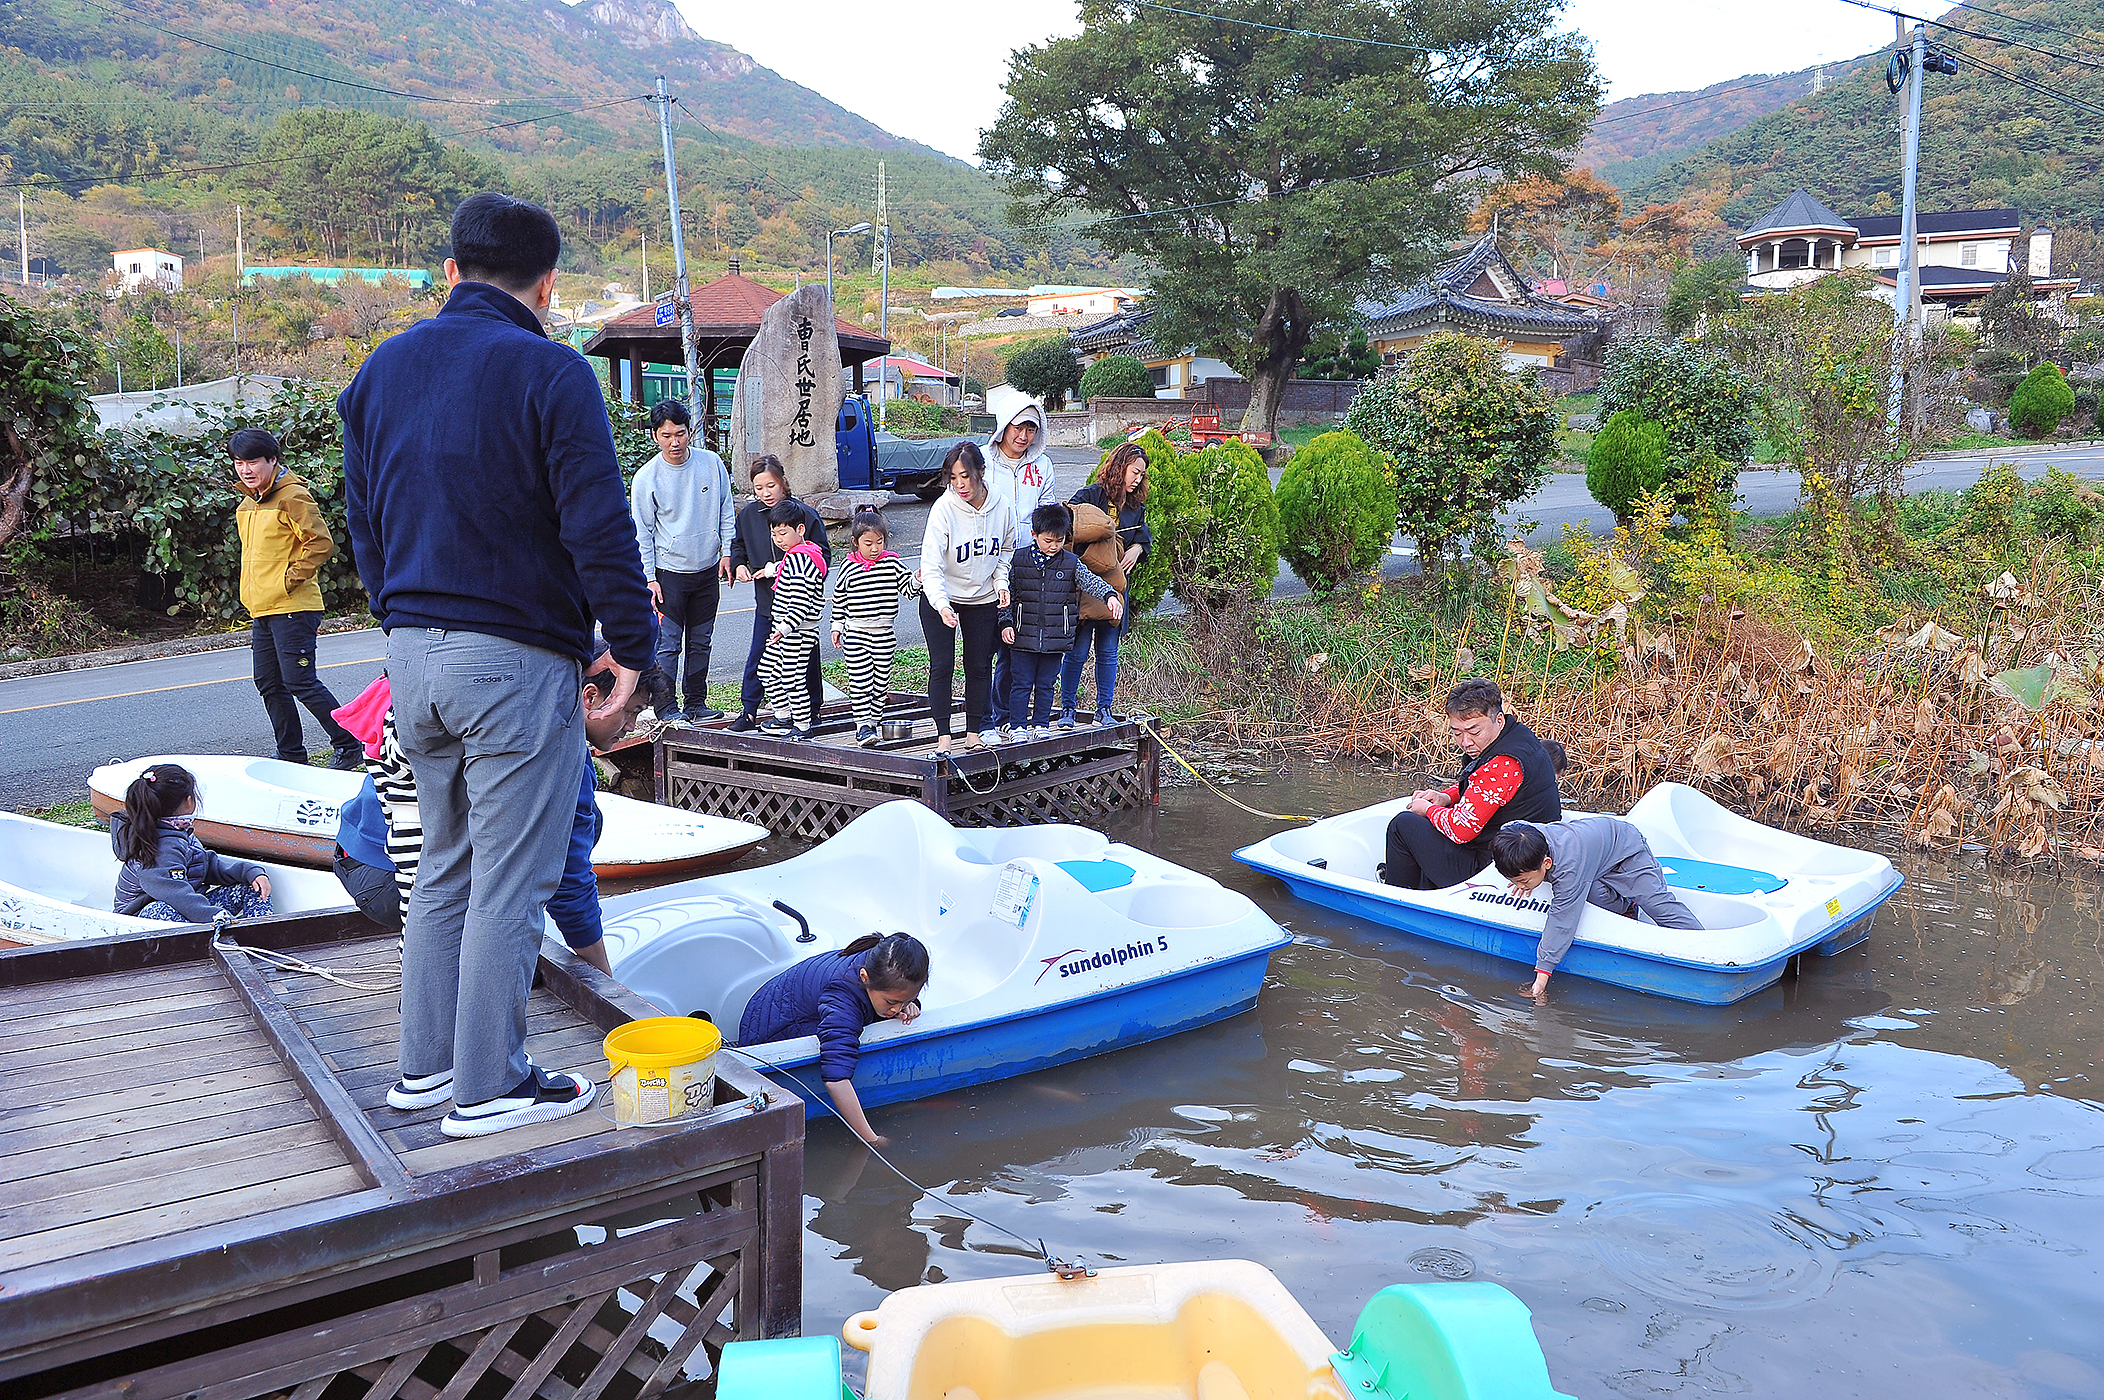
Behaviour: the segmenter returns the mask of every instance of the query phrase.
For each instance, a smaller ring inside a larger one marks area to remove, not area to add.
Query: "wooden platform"
[[[335,970],[354,987],[280,971],[193,928],[0,953],[0,1390],[21,1400],[50,1395],[219,1400],[288,1393],[297,1400],[462,1400],[470,1393],[553,1400],[649,1400],[730,1340],[796,1333],[800,1325],[802,1103],[733,1064],[720,1067],[717,1106],[688,1128],[616,1129],[606,1099],[566,1119],[473,1140],[446,1139],[438,1124],[448,1105],[404,1115],[383,1103],[397,1070],[398,940],[347,911],[243,924],[240,939]],[[528,1008],[528,1046],[539,1065],[604,1077],[604,1030],[655,1011],[549,941]]]
[[[734,733],[720,725],[664,728],[653,751],[657,799],[685,809],[757,822],[779,835],[821,841],[869,808],[900,797],[923,802],[956,826],[1012,826],[1062,821],[1101,828],[1123,813],[1137,813],[1150,825],[1158,808],[1160,747],[1146,726],[1131,719],[1055,732],[1051,738],[964,750],[955,736],[948,756],[935,754],[935,729],[926,695],[894,691],[887,699],[886,718],[912,722],[913,737],[862,747],[853,742],[854,726],[844,702],[829,703],[812,727],[812,739],[797,741],[754,732]],[[961,729],[961,711],[951,721]]]

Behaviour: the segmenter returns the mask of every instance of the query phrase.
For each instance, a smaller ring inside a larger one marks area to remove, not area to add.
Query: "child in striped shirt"
[[[826,561],[817,545],[806,540],[806,517],[800,503],[784,499],[769,513],[770,537],[782,554],[773,576],[772,628],[760,664],[760,674],[773,717],[760,726],[763,732],[799,740],[809,739],[813,719],[811,698],[804,674],[817,646],[817,626],[822,608]]]
[[[849,532],[853,551],[839,572],[833,596],[831,630],[833,644],[846,660],[857,744],[866,747],[875,744],[888,693],[896,639],[894,630],[901,599],[919,594],[919,580],[888,547],[889,531],[881,511],[866,509],[855,514]]]

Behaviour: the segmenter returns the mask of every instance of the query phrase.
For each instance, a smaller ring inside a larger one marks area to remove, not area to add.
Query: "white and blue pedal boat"
[[[1666,782],[1649,791],[1625,818],[1642,830],[1676,894],[1704,926],[1700,931],[1673,930],[1588,905],[1560,972],[1692,1003],[1726,1005],[1773,984],[1801,954],[1832,956],[1867,939],[1876,907],[1898,889],[1903,880],[1886,857],[1774,829],[1734,814],[1689,786]],[[1429,891],[1400,890],[1377,879],[1388,822],[1408,804],[1401,798],[1286,831],[1235,852],[1234,859],[1276,877],[1301,899],[1419,936],[1532,966],[1548,907],[1546,891],[1516,899],[1493,867],[1453,887]]]
[[[766,981],[797,962],[870,933],[909,932],[927,944],[932,965],[921,1014],[910,1026],[884,1020],[865,1029],[854,1085],[865,1106],[901,1101],[1004,1078],[1159,1039],[1252,1009],[1272,954],[1292,941],[1251,899],[1199,874],[1072,824],[960,831],[916,801],[881,804],[803,855],[768,866],[620,896],[605,901],[607,949],[617,979],[670,1015],[705,1013],[733,1039],[747,1002]],[[759,1067],[801,1095],[814,1116],[832,1112],[818,1072],[818,1040],[805,1037],[738,1048]]]

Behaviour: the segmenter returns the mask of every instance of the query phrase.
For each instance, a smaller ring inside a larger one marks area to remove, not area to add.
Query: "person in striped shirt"
[[[817,626],[822,608],[826,560],[816,544],[806,541],[806,518],[801,504],[785,499],[770,511],[770,537],[782,556],[774,571],[772,624],[760,665],[761,680],[774,716],[760,726],[763,732],[799,740],[808,739],[813,718],[812,699],[804,682],[806,668],[817,647]]]
[[[889,548],[889,529],[880,510],[868,509],[857,512],[848,530],[852,551],[838,571],[832,599],[831,631],[833,646],[845,656],[857,744],[867,747],[876,743],[888,693],[896,643],[895,626],[901,599],[919,594],[919,580]]]

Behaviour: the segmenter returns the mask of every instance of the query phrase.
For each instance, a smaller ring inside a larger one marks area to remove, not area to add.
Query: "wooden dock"
[[[280,970],[193,927],[0,953],[0,1390],[14,1400],[99,1396],[137,1400],[395,1400],[648,1399],[709,1369],[724,1343],[800,1330],[803,1104],[721,1057],[715,1106],[690,1127],[616,1129],[604,1085],[595,1106],[563,1120],[466,1141],[441,1135],[444,1106],[405,1115],[385,1106],[398,1036],[398,941],[347,910],[239,925],[238,938],[337,971],[351,986]],[[605,1076],[600,1040],[609,1028],[658,1012],[548,941],[528,1008],[529,1049],[542,1066]]]
[[[1147,726],[1130,718],[990,748],[954,749],[946,756],[934,753],[935,729],[926,695],[894,691],[888,698],[885,718],[912,723],[912,737],[858,747],[846,702],[829,703],[812,727],[812,739],[797,741],[754,732],[732,733],[721,725],[664,728],[653,749],[657,800],[689,810],[758,822],[779,836],[822,841],[869,808],[900,797],[920,801],[960,828],[1064,822],[1102,828],[1124,813],[1141,816],[1149,843],[1159,800],[1160,748]]]

